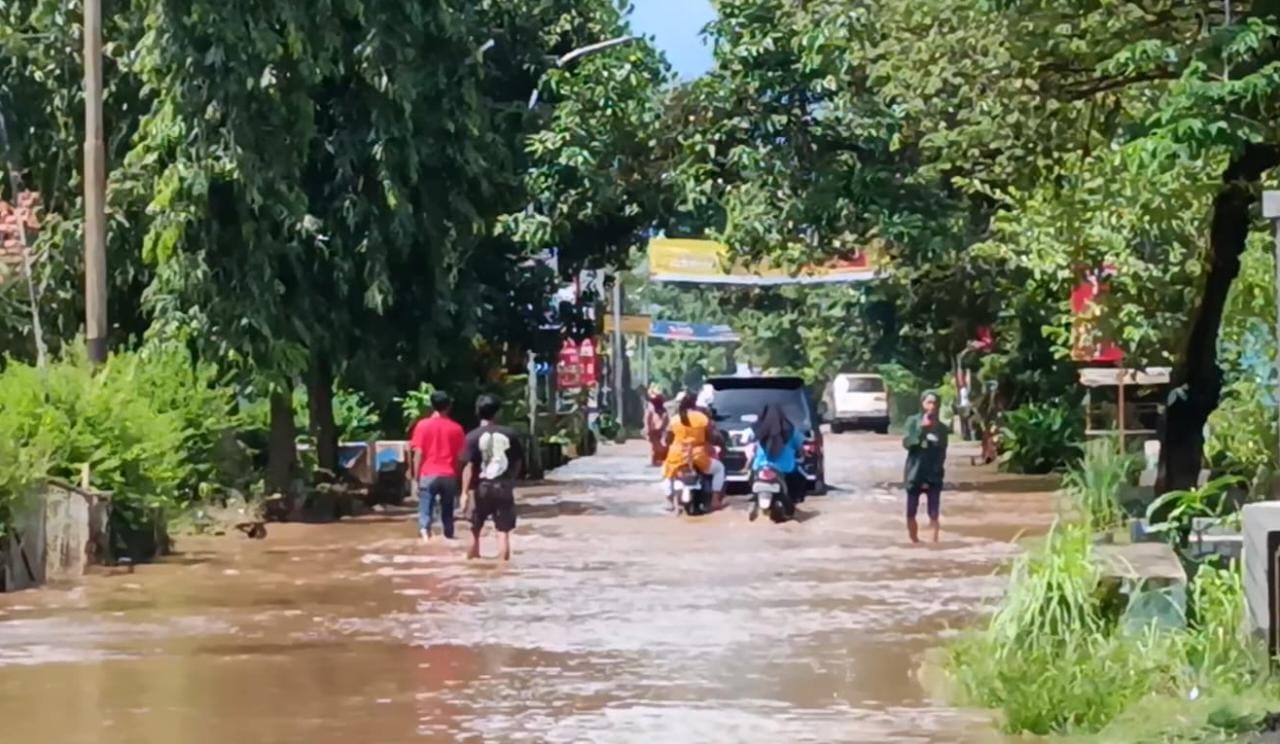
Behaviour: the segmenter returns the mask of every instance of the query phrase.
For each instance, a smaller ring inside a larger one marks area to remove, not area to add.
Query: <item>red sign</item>
[[[557,368],[557,384],[560,389],[575,389],[581,387],[582,379],[581,356],[577,345],[570,339],[566,339],[559,354]]]
[[[1098,272],[1090,272],[1071,294],[1071,307],[1074,317],[1072,325],[1072,360],[1080,362],[1101,363],[1116,363],[1123,360],[1124,354],[1122,350],[1108,339],[1102,337],[1097,327],[1102,310],[1098,301],[1107,291],[1107,284],[1101,279],[1115,271],[1110,267],[1105,267],[1100,276]]]
[[[598,380],[598,365],[599,361],[596,355],[593,339],[587,338],[581,344],[579,349],[581,376],[581,384],[588,387],[596,386]]]
[[[987,326],[980,326],[977,331],[975,340],[972,342],[972,346],[976,351],[989,352],[994,349],[995,341],[992,330]]]

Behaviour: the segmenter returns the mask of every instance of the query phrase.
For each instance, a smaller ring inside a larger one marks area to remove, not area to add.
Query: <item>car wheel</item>
[[[839,422],[833,421],[830,426],[832,434],[839,434],[843,433],[846,429],[844,424]]]
[[[876,428],[876,433],[880,435],[887,435],[889,432],[889,425],[881,425]]]

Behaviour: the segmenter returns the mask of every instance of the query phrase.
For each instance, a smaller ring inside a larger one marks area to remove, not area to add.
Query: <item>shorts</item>
[[[927,512],[930,519],[936,521],[940,518],[941,494],[941,484],[911,483],[907,485],[907,517],[914,520],[918,513],[920,497],[922,493],[926,495],[927,501]]]
[[[492,518],[496,530],[500,532],[510,532],[516,527],[516,517],[513,487],[511,483],[499,481],[482,481],[476,487],[475,502],[471,520],[473,531],[479,531],[487,520]]]

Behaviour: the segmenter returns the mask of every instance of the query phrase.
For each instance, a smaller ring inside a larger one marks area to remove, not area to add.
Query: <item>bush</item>
[[[1039,734],[1091,734],[1105,729],[1132,711],[1162,699],[1181,703],[1202,696],[1233,701],[1264,684],[1268,676],[1265,651],[1243,632],[1243,593],[1239,568],[1201,567],[1191,584],[1191,621],[1186,631],[1151,629],[1138,633],[1126,632],[1101,584],[1101,575],[1092,558],[1092,534],[1087,524],[1054,526],[1043,546],[1016,559],[1007,594],[984,630],[961,638],[950,650],[948,669],[959,684],[963,702],[1000,710],[1006,731]],[[1222,728],[1217,707],[1198,711],[1198,726]],[[1169,720],[1147,721],[1147,740],[1162,740],[1155,730]]]
[[[333,385],[331,401],[335,429],[340,442],[361,442],[379,440],[382,435],[382,421],[374,406],[362,392],[342,387],[336,380]],[[303,386],[296,386],[292,393],[292,406],[295,426],[300,441],[310,441],[310,407],[308,390]],[[261,419],[261,427],[269,428],[269,402],[264,402],[255,412],[257,418]],[[429,408],[429,392],[427,404]]]
[[[1061,405],[1046,403],[1030,403],[1003,415],[999,446],[1001,469],[1007,472],[1044,475],[1080,457],[1080,441],[1083,435],[1083,422],[1078,413]]]
[[[209,368],[194,365],[180,347],[155,346],[139,352],[115,355],[96,373],[82,356],[69,356],[41,369],[10,361],[0,378],[0,446],[18,453],[17,462],[22,463],[20,476],[8,476],[3,488],[10,503],[23,484],[49,476],[79,483],[83,466],[89,466],[91,486],[113,493],[113,525],[121,535],[143,528],[197,497],[202,484],[217,476],[212,454],[224,431],[233,426],[231,394],[217,385]]]
[[[1094,530],[1107,530],[1122,524],[1126,515],[1121,503],[1122,493],[1142,467],[1142,459],[1131,455],[1119,453],[1117,439],[1108,438],[1091,440],[1084,447],[1083,457],[1071,467],[1064,478],[1063,485],[1077,510]]]
[[[431,396],[435,393],[435,388],[431,383],[423,382],[416,389],[408,391],[401,397],[394,398],[394,402],[400,406],[401,414],[406,428],[410,428],[420,419],[428,414],[431,410]]]
[[[1044,548],[1019,558],[1015,563],[1008,593],[985,633],[967,639],[953,650],[951,667],[971,703],[1002,710],[1007,730],[1040,734],[1098,731],[1132,703],[1147,695],[1178,666],[1159,648],[1163,640],[1159,635],[1123,640],[1117,637],[1116,623],[1101,611],[1100,573],[1091,559],[1093,535],[1083,525],[1057,526],[1050,534]]]
[[[1276,470],[1277,433],[1275,423],[1275,408],[1272,391],[1252,380],[1247,379],[1235,382],[1226,389],[1221,404],[1209,418],[1209,435],[1205,444],[1205,454],[1210,467],[1215,474],[1236,476],[1258,486],[1257,481]]]
[[[920,412],[920,397],[925,389],[924,384],[910,371],[898,364],[884,364],[877,367],[877,373],[881,375],[890,394],[890,413],[891,423],[895,426],[900,426],[911,416]]]

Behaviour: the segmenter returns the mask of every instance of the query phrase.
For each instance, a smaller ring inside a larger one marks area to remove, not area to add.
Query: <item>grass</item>
[[[1099,737],[1105,740],[1177,740],[1176,736],[1215,736],[1253,728],[1267,708],[1280,709],[1280,700],[1270,682],[1265,654],[1243,632],[1243,592],[1238,568],[1201,567],[1191,586],[1191,617],[1186,630],[1173,631],[1150,628],[1140,633],[1126,632],[1101,585],[1101,574],[1092,559],[1092,528],[1088,523],[1056,524],[1041,546],[1015,560],[1007,595],[985,628],[961,638],[949,650],[948,669],[956,682],[963,703],[999,710],[1006,732]],[[1172,718],[1160,714],[1169,709],[1179,713]]]
[[[1109,439],[1093,439],[1084,445],[1082,459],[1064,475],[1063,486],[1080,515],[1097,531],[1106,531],[1123,524],[1126,515],[1121,505],[1120,499],[1123,489],[1128,485],[1140,466],[1140,458],[1120,452],[1116,440]]]

